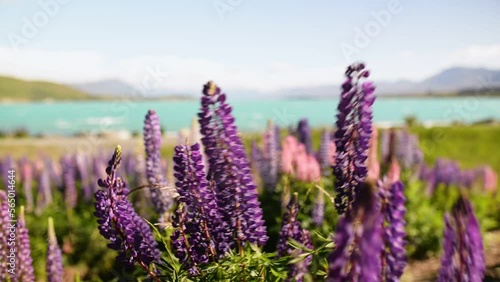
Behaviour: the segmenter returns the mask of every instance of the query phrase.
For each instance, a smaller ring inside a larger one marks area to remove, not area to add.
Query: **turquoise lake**
[[[34,103],[0,104],[0,130],[8,131],[18,128],[26,128],[30,133],[59,134],[72,134],[78,132],[99,132],[103,130],[118,130],[141,131],[144,117],[148,109],[155,109],[160,116],[162,125],[167,131],[176,131],[188,127],[199,110],[199,101],[144,101],[140,102],[124,101],[111,101]],[[374,121],[380,125],[400,123],[408,116],[413,115],[423,122],[448,122],[452,121],[471,122],[491,118],[500,119],[500,98],[457,97],[457,98],[385,98],[376,100],[374,107]],[[328,126],[333,127],[338,99],[312,100],[279,100],[245,101],[239,100],[233,101],[229,99],[239,129],[243,131],[257,131],[265,128],[267,119],[273,119],[279,126],[286,126],[296,123],[301,117],[307,117],[313,127]]]

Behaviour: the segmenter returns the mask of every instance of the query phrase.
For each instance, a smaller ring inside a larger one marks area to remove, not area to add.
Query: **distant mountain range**
[[[68,85],[68,86],[79,90],[84,92],[89,93],[100,96],[117,96],[130,93],[133,91],[133,87],[130,85],[117,79],[108,79],[94,82],[73,84]]]
[[[482,68],[470,68],[454,67],[443,71],[422,81],[415,82],[404,80],[393,82],[376,82],[377,94],[381,96],[388,95],[404,95],[427,94],[427,95],[449,93],[459,93],[457,92],[467,93],[473,90],[495,89],[500,87],[500,70],[490,70]],[[301,97],[306,98],[331,97],[333,93],[338,93],[340,85],[327,85],[323,86],[304,88],[298,88],[279,91],[276,95],[287,97]]]
[[[73,88],[98,96],[104,96],[109,98],[122,96],[125,95],[129,95],[135,91],[135,88],[131,85],[117,79],[107,79],[93,82],[72,84],[68,85]],[[189,99],[194,97],[194,95],[174,93],[171,91],[164,89],[155,89],[153,90],[149,90],[147,94],[147,98],[158,99],[169,98],[182,99]]]
[[[393,82],[376,82],[378,96],[400,96],[446,94],[471,95],[477,90],[493,89],[496,93],[500,87],[500,70],[490,70],[482,68],[471,68],[456,67],[450,68],[419,82],[415,82],[404,80]],[[40,81],[32,81],[0,76],[0,101],[33,100],[71,100],[94,99],[107,99],[132,93],[134,87],[117,79],[110,79],[92,82],[67,85]],[[247,90],[240,90],[234,89],[230,91],[235,97],[272,98],[303,98],[308,99],[334,97],[339,95],[339,85],[335,84],[312,87],[286,89],[269,93]],[[164,99],[183,99],[196,97],[196,93],[178,95],[179,92],[173,93],[167,89],[159,89],[149,94],[149,98]]]

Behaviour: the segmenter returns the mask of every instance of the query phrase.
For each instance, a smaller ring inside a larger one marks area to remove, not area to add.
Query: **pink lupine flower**
[[[397,160],[395,159],[394,158],[391,162],[387,176],[388,180],[391,184],[396,182],[400,180],[400,175],[401,169],[399,164]]]
[[[294,172],[293,164],[297,147],[298,147],[298,142],[296,138],[292,136],[287,136],[284,140],[282,147],[281,164],[281,169],[284,173],[293,174]]]
[[[498,183],[498,179],[497,175],[493,169],[489,166],[485,166],[483,170],[484,175],[483,176],[483,189],[486,191],[494,191],[497,189]]]
[[[308,176],[307,181],[312,182],[318,182],[321,177],[321,170],[320,165],[316,158],[314,156],[310,155],[308,155],[307,158],[308,172]]]
[[[380,175],[380,166],[377,153],[378,149],[378,134],[377,129],[375,125],[373,125],[372,128],[372,135],[370,141],[368,156],[367,165],[368,169],[367,180],[373,181],[377,181]]]

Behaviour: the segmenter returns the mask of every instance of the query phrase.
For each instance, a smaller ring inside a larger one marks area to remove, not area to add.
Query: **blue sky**
[[[215,79],[224,83],[230,88],[270,91],[279,89],[336,83],[341,80],[343,68],[353,60],[363,60],[373,71],[375,80],[422,79],[450,66],[463,66],[500,68],[500,1],[418,1],[414,0],[386,1],[283,1],[246,0],[168,1],[112,1],[44,0],[38,1],[0,0],[0,73],[31,79],[45,79],[69,83],[98,80],[104,78],[117,78],[138,86],[148,69],[158,69],[170,75],[158,83],[158,87],[179,90],[198,89],[205,79]],[[361,33],[366,34],[364,44],[357,46],[355,38]],[[38,30],[27,36],[23,32],[30,23]],[[43,3],[51,3],[53,14],[48,16]],[[380,21],[376,15],[390,15],[390,20]],[[346,50],[357,51],[346,57]],[[372,35],[367,35],[368,28],[372,28]],[[392,4],[398,9],[389,9]]]

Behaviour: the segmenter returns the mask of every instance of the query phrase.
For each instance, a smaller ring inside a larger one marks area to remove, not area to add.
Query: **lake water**
[[[60,134],[71,134],[84,131],[99,132],[103,130],[118,130],[141,131],[144,117],[148,109],[156,109],[161,119],[161,124],[168,131],[176,131],[188,127],[199,110],[199,101],[148,101],[142,102],[94,101],[92,102],[69,102],[0,104],[0,130],[12,130],[18,128],[25,128],[31,133]],[[470,122],[490,118],[500,119],[500,98],[487,98],[464,97],[460,98],[387,98],[376,100],[374,108],[374,121],[379,124],[388,124],[401,123],[406,116],[412,115],[424,122],[448,122],[456,120]],[[326,126],[333,126],[338,99],[328,99],[326,100],[295,100],[229,101],[233,107],[237,125],[241,131],[256,131],[265,128],[267,119],[273,119],[277,125],[286,126],[296,122],[303,117],[307,117],[313,127]]]

